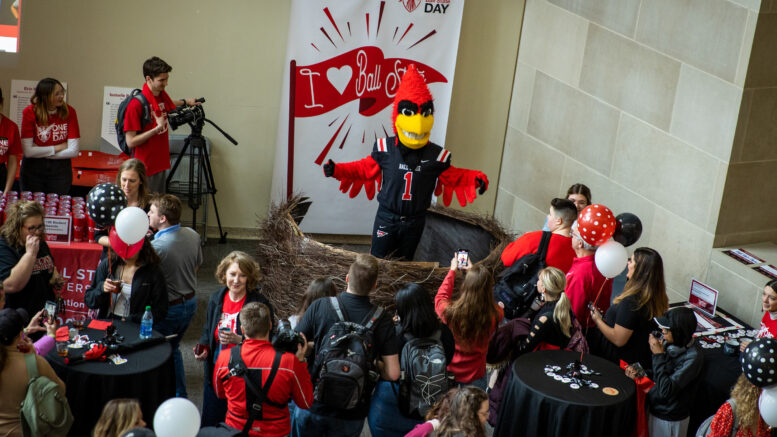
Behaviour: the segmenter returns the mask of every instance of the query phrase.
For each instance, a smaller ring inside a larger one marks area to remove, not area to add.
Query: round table
[[[529,435],[534,436],[600,436],[607,435],[628,436],[632,433],[636,416],[636,385],[618,366],[604,359],[590,355],[583,355],[582,365],[602,375],[588,375],[584,377],[600,386],[596,389],[583,386],[575,390],[568,384],[546,375],[545,365],[556,365],[565,370],[568,364],[581,358],[579,353],[559,350],[547,350],[528,353],[518,358],[512,367],[510,377],[501,403],[494,435],[501,436]],[[614,388],[618,394],[610,395],[604,393],[604,388]]]
[[[75,419],[68,436],[90,436],[104,406],[109,400],[117,398],[137,398],[140,402],[144,419],[150,423],[158,406],[167,399],[175,396],[174,364],[169,343],[165,342],[143,349],[121,354],[128,362],[117,366],[109,361],[83,361],[66,366],[63,358],[57,355],[55,348],[45,357],[57,374],[66,383],[66,394]],[[139,324],[114,320],[113,324],[117,327],[117,333],[126,337],[121,345],[130,345],[139,341]],[[101,340],[105,335],[105,330],[87,329],[80,331],[81,335],[87,334],[92,341]],[[85,349],[69,349],[70,357],[81,355]],[[153,337],[158,338],[162,336],[154,330]]]

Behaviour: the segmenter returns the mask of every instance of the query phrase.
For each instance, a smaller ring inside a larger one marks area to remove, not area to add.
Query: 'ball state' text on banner
[[[291,18],[272,190],[273,202],[283,201],[289,193],[304,193],[314,201],[302,224],[303,230],[311,233],[370,234],[377,204],[361,194],[353,200],[338,190],[339,182],[323,175],[322,165],[331,159],[335,162],[348,162],[368,157],[377,138],[394,136],[391,113],[394,96],[407,66],[413,63],[424,77],[433,95],[435,107],[435,124],[431,134],[431,141],[444,146],[463,6],[463,0],[293,0]]]

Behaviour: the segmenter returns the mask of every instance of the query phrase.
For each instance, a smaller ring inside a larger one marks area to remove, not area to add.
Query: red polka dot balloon
[[[599,246],[609,240],[613,235],[616,229],[616,220],[614,215],[610,209],[603,205],[597,204],[592,204],[581,211],[578,217],[578,231],[582,239],[587,243],[595,246]]]

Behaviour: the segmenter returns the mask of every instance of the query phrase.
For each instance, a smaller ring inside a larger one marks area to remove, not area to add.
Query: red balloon
[[[603,205],[597,204],[592,204],[581,211],[578,217],[578,232],[583,240],[587,243],[595,246],[599,246],[609,240],[613,235],[616,229],[616,220],[614,215],[610,209]]]

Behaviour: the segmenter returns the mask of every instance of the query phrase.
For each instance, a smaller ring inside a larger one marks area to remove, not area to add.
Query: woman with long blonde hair
[[[601,356],[617,363],[620,358],[630,364],[638,362],[646,369],[652,368],[651,354],[648,345],[648,335],[655,327],[652,318],[662,316],[669,308],[665,285],[662,259],[659,253],[652,248],[642,247],[636,249],[627,264],[627,282],[622,293],[614,299],[613,303],[604,316],[596,309],[591,310],[591,318],[598,329],[589,332],[589,343],[592,354]]]
[[[138,399],[118,398],[109,401],[104,407],[93,432],[93,437],[119,437],[125,432],[131,429],[146,426]]]
[[[492,272],[480,265],[469,265],[462,268],[466,273],[458,298],[452,300],[456,272],[459,268],[456,256],[451,261],[450,269],[435,297],[435,312],[453,332],[455,341],[455,352],[448,369],[459,384],[472,384],[485,389],[486,385],[485,374],[486,354],[490,337],[504,316],[503,309],[496,304],[493,298],[493,290],[494,282]]]

